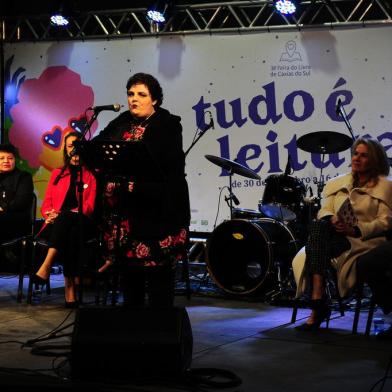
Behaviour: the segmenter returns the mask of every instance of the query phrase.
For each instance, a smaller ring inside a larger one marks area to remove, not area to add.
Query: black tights
[[[48,240],[51,247],[55,248],[58,252],[59,262],[63,265],[64,271],[64,276],[71,277],[78,276],[79,272],[79,256],[80,238],[79,215],[76,213],[69,211],[64,211],[56,218],[53,224],[48,224],[44,231],[42,232],[42,236]],[[89,218],[83,215],[82,217],[83,225],[83,237],[85,241],[93,236],[94,232],[92,223]]]
[[[346,250],[350,249],[350,243],[346,237],[346,236],[336,232],[329,221],[323,220],[318,220],[312,222],[309,228],[308,240],[305,248],[306,252],[306,272],[311,275],[316,274],[324,275],[328,265],[332,258],[336,257],[343,253]]]

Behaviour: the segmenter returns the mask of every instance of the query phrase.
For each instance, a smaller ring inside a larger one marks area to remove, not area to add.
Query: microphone
[[[232,199],[236,206],[237,204],[237,207],[240,203],[237,197],[232,193],[231,196]]]
[[[341,103],[342,103],[340,98],[339,97],[336,108],[336,113],[339,117],[340,114],[341,108]]]
[[[205,129],[201,131],[201,134],[203,134],[207,131],[212,128],[213,130],[214,128],[214,122],[212,114],[209,112],[210,117],[210,121],[208,125],[204,128]]]
[[[231,192],[230,192],[229,196],[225,197],[225,201],[233,200],[234,204],[238,206],[240,203],[237,197]]]
[[[209,128],[215,129],[214,126],[214,120],[212,115],[210,111],[209,113],[210,117],[210,122],[208,126],[209,126]]]
[[[117,103],[116,104],[108,105],[96,106],[88,108],[96,113],[98,113],[102,111],[110,111],[119,112],[121,108],[123,106]]]
[[[284,174],[286,176],[290,174],[292,168],[291,165],[291,157],[289,153],[288,158]]]

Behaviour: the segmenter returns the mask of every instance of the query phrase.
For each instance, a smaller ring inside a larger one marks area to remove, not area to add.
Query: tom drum
[[[263,197],[259,205],[259,210],[266,216],[270,218],[282,221],[291,221],[296,219],[296,216],[300,209],[302,200],[306,193],[306,189],[302,182],[296,178],[286,175],[272,175],[268,177],[267,176]]]

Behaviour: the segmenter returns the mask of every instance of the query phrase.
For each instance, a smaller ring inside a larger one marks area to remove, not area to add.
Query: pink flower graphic
[[[69,125],[74,123],[73,119],[77,119],[84,115],[85,110],[93,105],[94,95],[92,88],[82,84],[80,75],[65,66],[48,67],[38,78],[27,79],[21,84],[17,103],[10,110],[13,122],[9,135],[10,141],[18,147],[21,155],[33,168],[37,168],[42,164],[48,168],[54,167],[51,163],[61,152],[62,141],[65,133],[71,130]],[[96,121],[91,128],[93,135],[98,125]],[[77,127],[77,121],[74,126]]]

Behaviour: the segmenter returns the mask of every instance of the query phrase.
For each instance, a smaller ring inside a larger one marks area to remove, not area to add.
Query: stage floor
[[[383,377],[391,359],[392,341],[380,342],[373,335],[368,339],[363,336],[367,314],[365,310],[361,316],[358,335],[351,335],[353,312],[348,310],[343,318],[335,311],[329,329],[322,328],[318,333],[296,331],[290,322],[291,309],[287,307],[271,306],[256,299],[228,298],[198,293],[192,296],[190,300],[180,294],[176,298],[176,306],[185,307],[190,318],[193,337],[193,352],[191,369],[204,368],[224,370],[242,380],[242,385],[221,389],[229,392],[310,391],[329,391],[362,392],[370,391],[373,385]],[[196,387],[179,380],[154,380],[152,376],[142,380],[135,380],[131,375],[120,382],[108,379],[104,382],[92,381],[73,381],[70,376],[70,364],[63,355],[70,352],[70,336],[40,341],[31,346],[23,346],[29,340],[45,336],[55,328],[72,323],[77,311],[63,308],[63,284],[61,275],[54,275],[51,280],[53,290],[50,296],[43,294],[40,304],[30,305],[16,303],[16,278],[0,279],[0,385],[1,391],[62,391],[81,387],[86,391],[204,391],[214,389],[207,385]],[[299,309],[297,324],[301,323],[309,312],[305,309]],[[383,391],[392,390],[392,379],[387,379]],[[219,383],[229,381],[224,372],[221,377],[212,379]],[[384,317],[387,324],[392,321],[377,309],[376,316]],[[92,292],[85,296],[88,305],[93,302]],[[72,324],[62,332],[72,334],[73,328]],[[374,390],[379,391],[380,383]]]

